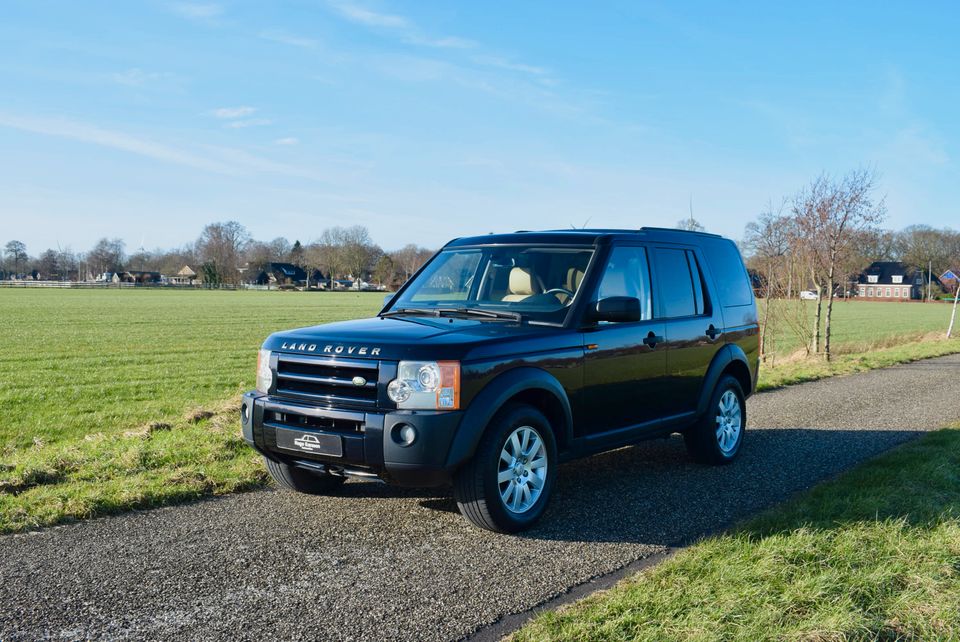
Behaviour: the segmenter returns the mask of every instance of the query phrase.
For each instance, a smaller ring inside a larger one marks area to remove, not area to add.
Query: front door
[[[584,372],[584,387],[581,394],[580,415],[577,422],[579,436],[626,428],[657,420],[662,412],[661,391],[666,364],[663,322],[654,318],[649,264],[644,246],[618,246],[611,249],[600,283],[591,301],[614,296],[636,297],[641,303],[641,321],[620,323],[602,322],[584,329],[583,338],[585,349]]]

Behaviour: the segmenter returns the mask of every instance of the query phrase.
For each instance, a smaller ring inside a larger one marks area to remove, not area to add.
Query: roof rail
[[[682,233],[695,234],[712,237],[723,238],[718,234],[702,231],[692,230],[687,230],[675,228],[654,227],[644,226],[641,231],[675,232]]]

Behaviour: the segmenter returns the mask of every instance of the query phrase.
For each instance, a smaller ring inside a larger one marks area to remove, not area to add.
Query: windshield
[[[391,305],[388,314],[428,314],[432,311],[436,313],[472,315],[478,318],[522,318],[537,322],[562,323],[570,306],[575,298],[593,253],[591,249],[564,247],[499,246],[475,248],[455,248],[442,251]]]

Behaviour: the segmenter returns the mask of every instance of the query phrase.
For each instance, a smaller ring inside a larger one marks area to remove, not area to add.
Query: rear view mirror
[[[590,313],[590,320],[596,322],[604,321],[609,322],[635,322],[641,320],[641,308],[640,299],[633,297],[615,296],[602,299],[594,303]]]

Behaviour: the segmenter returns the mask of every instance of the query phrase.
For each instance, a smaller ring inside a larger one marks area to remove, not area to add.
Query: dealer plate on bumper
[[[286,450],[305,453],[338,457],[343,457],[343,448],[341,436],[335,435],[278,428],[276,432],[277,447]]]

